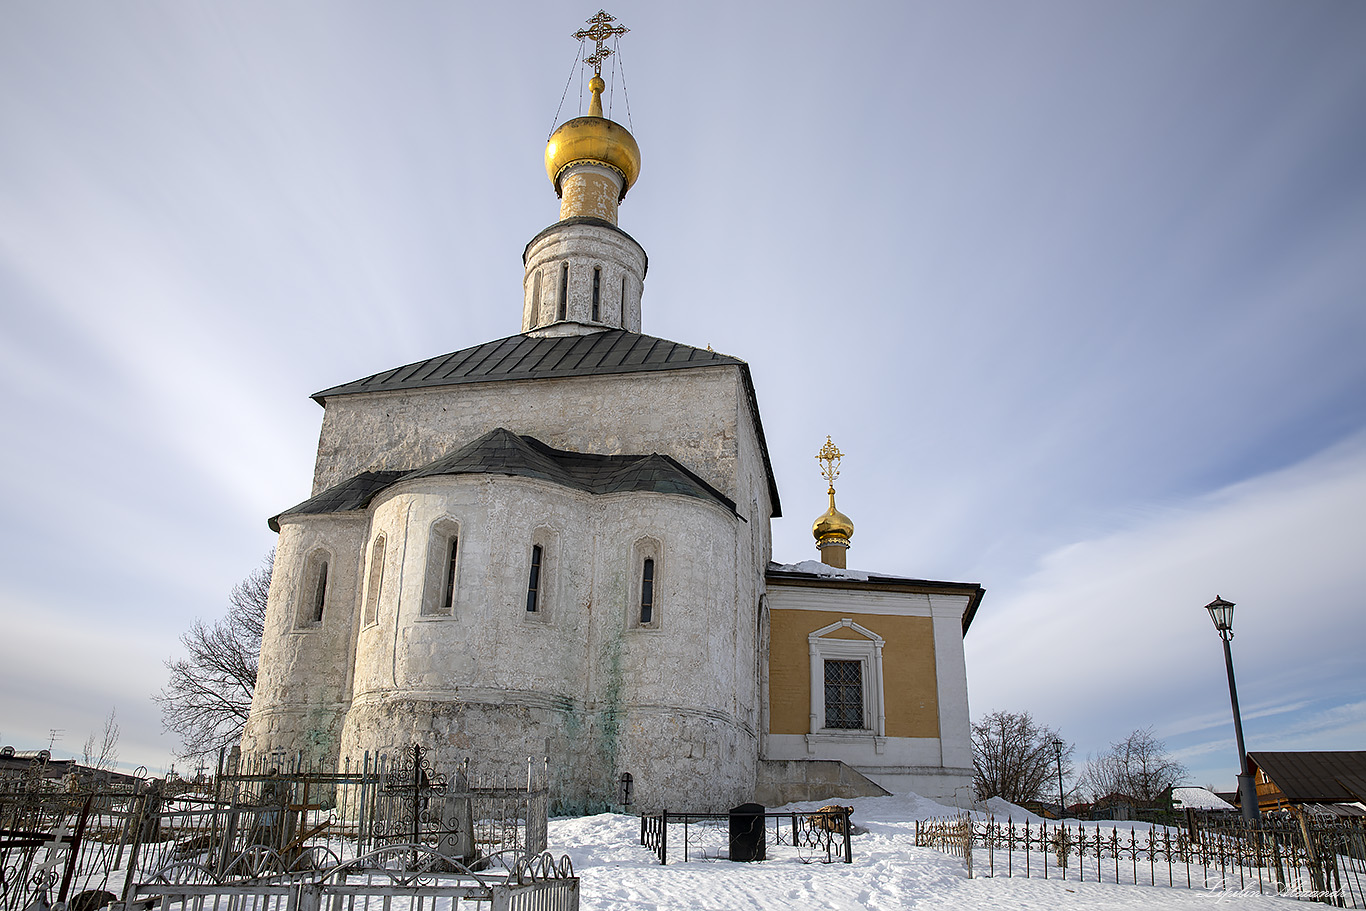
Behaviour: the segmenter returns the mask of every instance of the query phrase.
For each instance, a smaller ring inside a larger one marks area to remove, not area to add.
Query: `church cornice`
[[[534,236],[525,246],[523,256],[523,264],[526,265],[532,247],[545,237],[564,228],[582,225],[606,229],[621,236],[640,249],[644,262],[644,267],[641,274],[642,280],[648,273],[648,257],[642,245],[620,227],[605,219],[589,216],[577,216],[561,220],[547,227]]]

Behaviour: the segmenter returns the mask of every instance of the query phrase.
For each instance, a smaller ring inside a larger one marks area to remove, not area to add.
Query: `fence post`
[[[852,808],[845,807],[842,812],[844,817],[842,828],[843,833],[844,861],[847,864],[852,864],[851,830],[852,824],[851,820]]]
[[[58,901],[66,901],[70,885],[76,869],[80,850],[89,814],[92,808],[95,794],[89,793],[84,801],[75,830],[70,842],[69,853],[58,896]]]
[[[290,896],[295,900],[291,902],[295,911],[320,911],[321,903],[322,888],[320,884],[309,882],[299,883],[297,890],[297,898]]]
[[[134,799],[135,810],[130,813],[131,834],[132,840],[130,848],[128,866],[123,889],[120,896],[126,910],[130,900],[137,868],[138,856],[142,840],[144,815],[148,801],[146,792],[142,789],[139,782]]]
[[[963,818],[963,845],[967,875],[969,879],[973,879],[973,851],[972,847],[973,841],[973,831],[972,820],[970,815],[965,814]]]

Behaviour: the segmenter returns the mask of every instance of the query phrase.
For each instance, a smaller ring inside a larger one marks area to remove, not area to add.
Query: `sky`
[[[1189,769],[1188,783],[1232,788],[1237,763],[1220,642],[1202,606],[1218,595],[1237,603],[1233,650],[1248,749],[1366,749],[1366,143],[1366,5],[1350,0],[1039,0],[891,3],[620,3],[609,10],[627,27],[608,84],[609,115],[629,126],[642,148],[642,175],[622,205],[619,223],[648,250],[643,331],[749,361],[785,515],[774,522],[774,559],[788,564],[816,557],[809,525],[826,507],[816,454],[828,433],[845,453],[837,502],[855,523],[851,568],[982,584],[988,592],[966,640],[971,712],[1028,711],[1072,742],[1079,762],[1136,729],[1151,728]],[[124,762],[166,769],[175,746],[151,700],[193,619],[221,617],[229,591],[273,546],[266,518],[308,497],[322,410],[307,396],[326,387],[519,331],[523,245],[559,215],[542,156],[551,128],[586,105],[573,34],[596,9],[555,3],[143,2],[12,0],[0,7],[0,394],[0,742],[72,755],[115,709]]]

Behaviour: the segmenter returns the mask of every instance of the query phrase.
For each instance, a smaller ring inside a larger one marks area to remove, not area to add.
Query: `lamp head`
[[[1232,635],[1234,603],[1216,596],[1215,600],[1206,605],[1216,629],[1222,634]]]

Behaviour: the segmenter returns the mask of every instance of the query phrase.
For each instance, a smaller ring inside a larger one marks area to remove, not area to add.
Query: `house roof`
[[[837,568],[815,561],[807,561],[794,565],[770,563],[765,574],[768,585],[791,585],[826,588],[904,591],[929,594],[937,593],[967,595],[969,600],[962,616],[962,633],[966,634],[985,594],[981,584],[928,580]]]
[[[375,496],[397,483],[426,477],[467,474],[490,474],[534,478],[593,494],[649,491],[711,500],[736,513],[734,502],[674,459],[660,454],[634,455],[606,455],[557,450],[532,437],[518,435],[500,427],[426,465],[410,471],[385,471],[360,473],[269,519],[269,526],[278,533],[278,520],[284,516],[343,512],[366,509]]]
[[[1260,751],[1247,754],[1255,769],[1261,769],[1291,803],[1332,803],[1358,801],[1366,801],[1366,751]]]
[[[739,368],[766,473],[774,517],[781,516],[780,503],[749,367],[744,361],[720,353],[646,335],[614,329],[584,335],[545,337],[519,334],[388,370],[315,393],[312,398],[323,406],[328,398],[345,395],[410,390],[471,383],[549,379],[665,371],[716,366]]]

